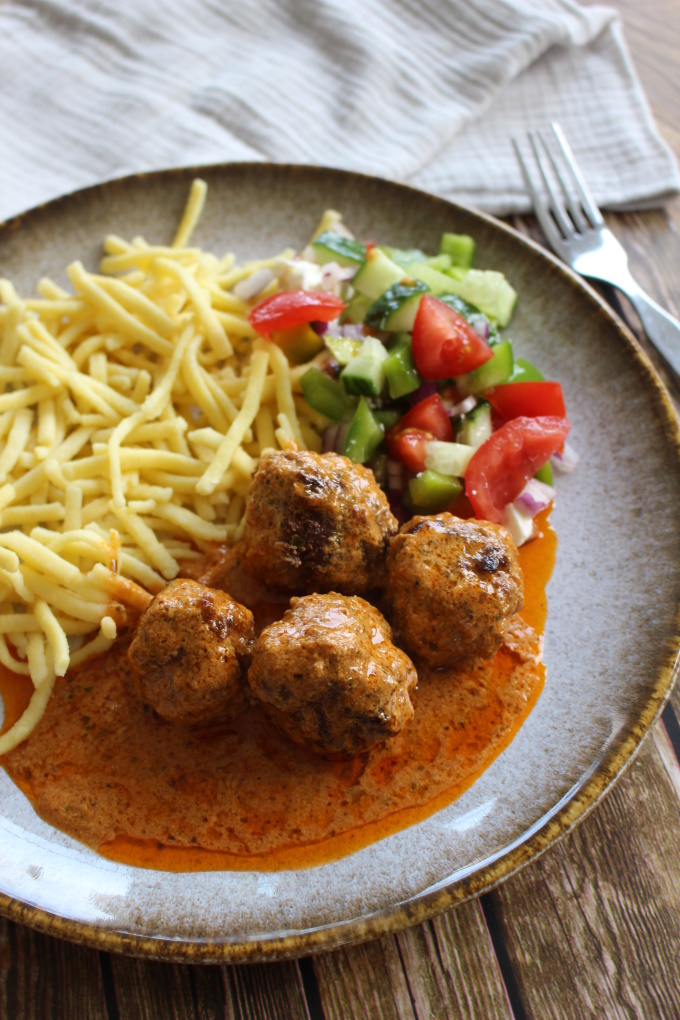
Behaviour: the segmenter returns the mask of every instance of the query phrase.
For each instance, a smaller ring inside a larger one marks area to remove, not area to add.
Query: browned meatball
[[[128,659],[136,688],[141,699],[167,721],[191,724],[209,721],[217,717],[234,717],[244,705],[245,677],[254,640],[253,617],[250,611],[224,593],[187,579],[179,579],[172,582],[154,598],[140,620],[136,634],[128,650]]]
[[[501,526],[485,521],[459,519],[447,512],[432,517],[416,516],[404,525],[391,544],[387,562],[386,612],[392,623],[396,642],[420,661],[434,668],[453,666],[470,658],[491,658],[501,645],[508,621],[523,606],[523,578],[515,545],[509,533]]]
[[[381,583],[388,540],[397,532],[398,523],[391,512],[386,498],[370,470],[334,453],[320,454],[304,451],[272,452],[263,457],[254,475],[246,514],[244,536],[246,566],[255,576],[273,587],[300,593],[337,591],[347,593],[361,593]]]
[[[350,756],[358,754],[399,731],[414,715],[409,693],[416,686],[417,674],[409,658],[392,643],[390,626],[379,611],[361,598],[332,593],[291,599],[291,607],[281,620],[264,629],[256,644],[248,679],[252,691],[281,730],[298,743],[327,756]]]

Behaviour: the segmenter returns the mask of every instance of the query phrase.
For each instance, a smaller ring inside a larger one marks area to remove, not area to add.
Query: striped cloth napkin
[[[525,210],[528,204],[509,138],[556,118],[563,124],[599,202],[610,207],[657,205],[677,191],[680,181],[674,160],[657,133],[628,56],[616,13],[604,7],[581,7],[569,0],[250,0],[167,0],[161,5],[150,0],[6,0],[0,3],[0,220],[62,192],[134,171],[235,160],[263,160],[330,165],[389,177],[497,213]]]

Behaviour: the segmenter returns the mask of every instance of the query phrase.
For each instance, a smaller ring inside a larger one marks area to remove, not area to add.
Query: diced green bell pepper
[[[509,382],[540,381],[544,381],[544,375],[530,362],[523,358],[515,358],[513,369]]]
[[[397,399],[415,391],[421,384],[422,380],[417,370],[413,359],[410,336],[406,334],[398,334],[389,349],[388,356],[384,364],[384,371],[390,398]]]
[[[411,502],[415,508],[427,511],[429,513],[437,513],[446,509],[462,492],[462,485],[458,478],[445,475],[431,469],[427,469],[410,480],[408,487]]]
[[[538,480],[548,485],[553,486],[554,483],[553,470],[549,460],[535,473],[534,477]]]
[[[347,393],[342,383],[332,378],[315,366],[311,366],[300,379],[303,395],[310,406],[333,421],[341,421],[349,415],[356,404]]]
[[[363,397],[359,401],[347,434],[343,451],[344,455],[356,463],[366,463],[373,458],[384,437],[384,428],[377,420]]]

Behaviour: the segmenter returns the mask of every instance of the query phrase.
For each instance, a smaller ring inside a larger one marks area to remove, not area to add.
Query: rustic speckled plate
[[[43,823],[0,769],[0,911],[35,928],[100,948],[165,959],[208,962],[282,958],[360,940],[412,924],[493,886],[548,848],[594,806],[632,758],[671,690],[677,652],[680,588],[680,443],[673,411],[647,360],[594,293],[544,252],[494,220],[405,187],[340,171],[257,164],[201,169],[210,186],[208,211],[195,239],[206,248],[247,258],[305,242],[324,208],[337,207],[360,235],[433,251],[443,230],[471,233],[478,242],[478,265],[503,269],[521,295],[510,333],[519,352],[562,381],[581,461],[576,475],[561,478],[553,520],[559,536],[557,563],[550,585],[545,651],[548,682],[538,704],[511,746],[455,804],[423,822],[336,863],[304,871],[170,874],[115,865]],[[29,293],[44,272],[62,279],[64,265],[78,257],[94,268],[106,232],[169,242],[182,210],[193,171],[179,170],[113,182],[60,199],[0,227],[0,272]]]

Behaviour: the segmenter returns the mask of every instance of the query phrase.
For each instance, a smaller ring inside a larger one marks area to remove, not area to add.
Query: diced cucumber
[[[346,436],[343,453],[356,463],[365,463],[373,458],[384,437],[384,428],[375,418],[363,396],[359,401],[358,405]]]
[[[449,275],[434,268],[426,262],[414,263],[409,267],[409,274],[415,279],[420,281],[425,284],[430,291],[437,296],[452,292],[458,292],[455,283]]]
[[[452,289],[471,304],[475,305],[491,319],[496,321],[500,327],[507,326],[512,316],[517,298],[517,293],[501,272],[490,270],[485,271],[470,269],[461,281],[456,282]]]
[[[323,340],[325,345],[332,355],[336,362],[341,365],[346,365],[357,356],[363,346],[364,340],[347,337],[330,336],[325,333]]]
[[[321,264],[333,261],[342,266],[361,266],[366,258],[366,246],[361,242],[330,230],[325,230],[313,241],[312,245],[317,261]]]
[[[347,392],[356,395],[379,396],[383,388],[385,378],[384,363],[388,356],[387,350],[377,338],[369,336],[365,339],[357,356],[349,362],[342,372],[340,377]]]
[[[438,513],[446,509],[451,503],[462,491],[462,486],[458,479],[427,468],[426,470],[410,480],[408,487],[410,499],[414,508],[427,511],[429,513]]]
[[[423,281],[436,296],[452,293],[457,294],[483,312],[486,316],[504,326],[510,321],[517,297],[516,292],[501,273],[493,270],[485,271],[473,269],[467,270],[461,279],[457,279],[454,270],[444,273],[439,272],[425,263],[415,263],[408,268],[414,278]]]
[[[370,250],[363,265],[354,276],[352,284],[356,291],[375,300],[394,283],[401,281],[405,275],[405,271],[388,257],[381,249],[376,247]]]
[[[413,359],[410,336],[406,333],[399,333],[388,350],[388,357],[383,365],[389,394],[392,399],[398,399],[418,389],[422,381]]]
[[[457,433],[456,438],[460,444],[464,444],[476,450],[492,435],[491,406],[485,402],[481,402],[470,412],[466,415],[462,424]]]
[[[516,358],[514,362],[513,372],[508,382],[531,381],[544,381],[544,376],[532,363],[525,359],[521,358]]]
[[[427,265],[433,269],[442,272],[446,272],[452,268],[452,260],[450,255],[446,253],[441,253],[437,255],[429,257],[426,260]]]
[[[440,254],[446,254],[450,257],[452,266],[460,267],[464,269],[470,268],[473,262],[475,249],[475,242],[471,236],[467,235],[452,233],[443,233],[440,244]]]
[[[343,384],[337,380],[333,379],[315,366],[311,366],[303,375],[300,380],[303,395],[310,406],[333,421],[340,421],[347,417],[352,410],[355,402],[348,395]]]
[[[408,284],[398,282],[393,284],[376,299],[367,311],[365,319],[366,324],[378,329],[394,331],[408,331],[412,330],[421,296],[427,289],[425,285],[419,282]]]
[[[513,371],[513,355],[512,346],[509,340],[499,342],[493,348],[493,357],[474,371],[462,376],[457,379],[458,388],[464,393],[476,395],[491,387],[508,381]]]
[[[372,303],[372,299],[364,294],[355,294],[346,306],[340,317],[341,323],[359,324],[363,323],[367,312]]]
[[[391,246],[380,246],[381,251],[396,264],[406,271],[409,271],[411,265],[415,263],[428,262],[428,255],[420,249],[402,249]]]
[[[456,442],[445,442],[437,440],[429,440],[425,446],[425,467],[443,475],[459,477],[464,477],[468,465],[475,451],[473,447]]]

